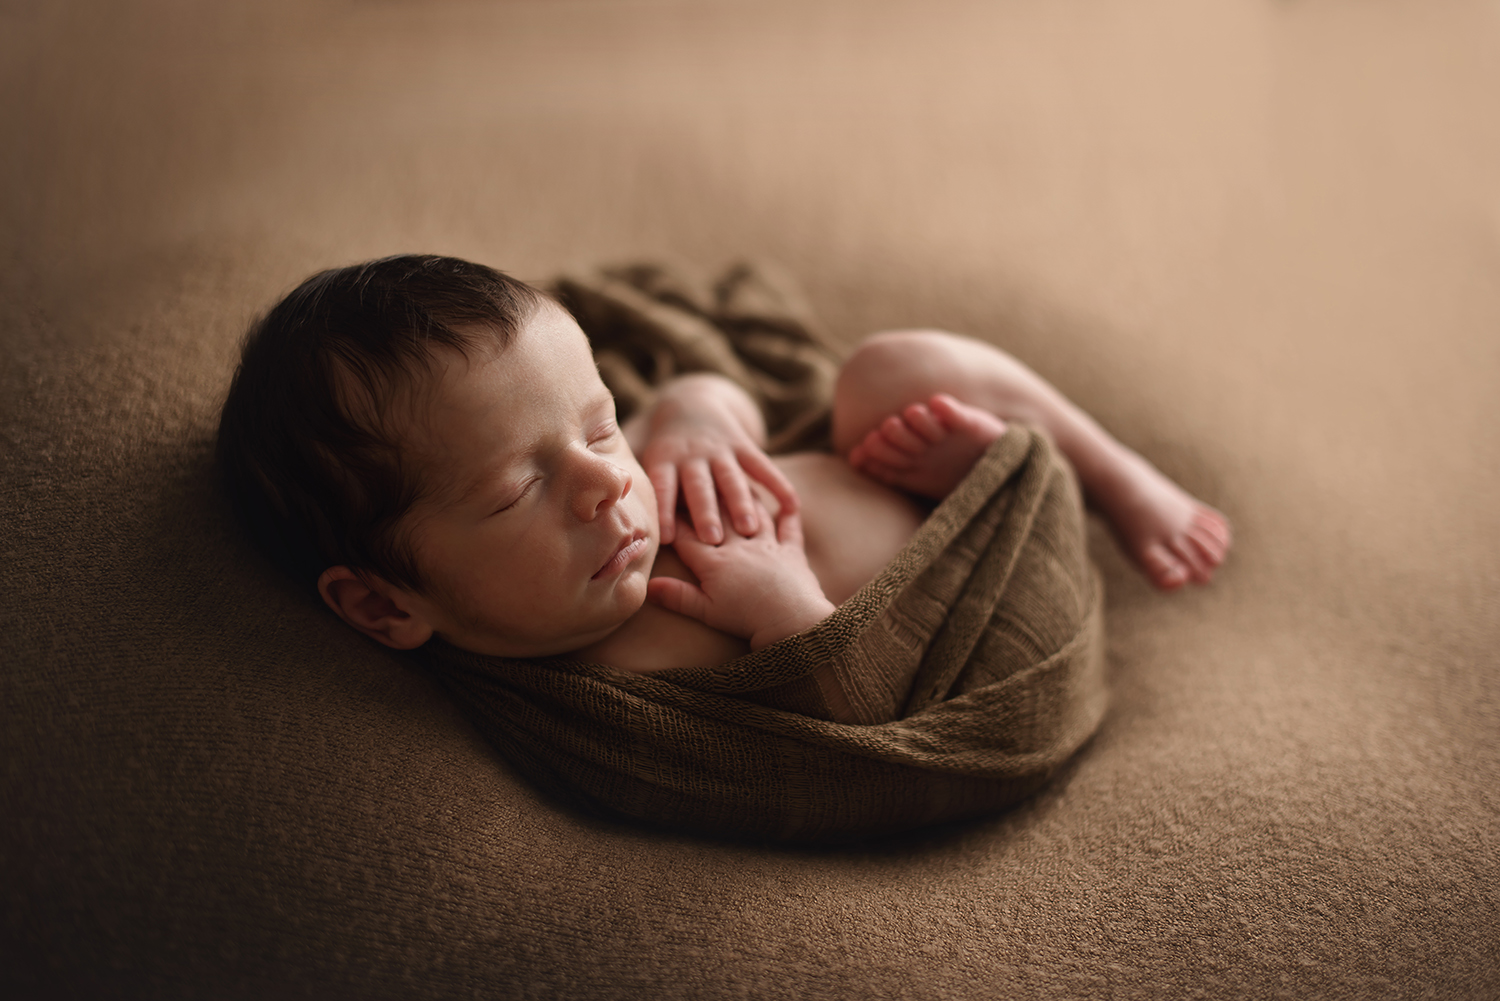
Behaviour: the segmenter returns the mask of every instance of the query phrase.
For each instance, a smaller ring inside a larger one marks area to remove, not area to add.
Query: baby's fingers
[[[656,496],[660,533],[660,542],[664,545],[671,544],[675,538],[675,530],[676,498],[678,485],[676,468],[670,461],[652,465],[647,472]]]
[[[729,457],[714,458],[710,464],[719,493],[735,528],[742,535],[748,537],[756,533],[760,525],[758,513],[760,507],[740,466]]]
[[[707,596],[701,589],[690,583],[679,579],[664,576],[652,578],[648,583],[647,597],[659,606],[704,622],[709,612],[709,602]]]
[[[790,511],[783,510],[778,516],[776,520],[777,539],[783,545],[793,545],[800,549],[804,549],[804,537],[799,513],[794,510]]]
[[[683,464],[680,471],[682,491],[698,538],[710,544],[717,544],[724,539],[720,516],[718,496],[713,477],[706,460],[696,459]]]
[[[780,468],[760,449],[742,448],[736,454],[741,465],[749,475],[768,489],[778,501],[782,511],[795,511],[799,509],[800,503],[796,490]]]

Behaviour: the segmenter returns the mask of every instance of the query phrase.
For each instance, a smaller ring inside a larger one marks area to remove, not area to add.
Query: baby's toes
[[[1195,511],[1190,530],[1194,536],[1203,539],[1205,543],[1212,545],[1218,553],[1221,560],[1232,544],[1232,530],[1227,519],[1220,512],[1202,505]]]
[[[928,403],[935,417],[944,427],[948,433],[957,433],[977,442],[988,443],[1004,433],[1007,426],[1004,420],[986,410],[966,404],[947,394],[935,394]]]
[[[861,444],[865,465],[872,461],[899,468],[909,468],[914,462],[913,456],[904,451],[898,450],[878,429],[869,433]],[[850,461],[854,461],[853,452]],[[856,465],[864,466],[855,461]]]
[[[948,431],[929,408],[926,404],[916,403],[907,407],[902,413],[905,422],[912,430],[929,444],[934,444],[946,437]]]
[[[1228,550],[1227,541],[1221,536],[1206,530],[1201,526],[1195,524],[1189,528],[1187,535],[1190,542],[1201,554],[1211,567],[1216,567],[1223,562]]]
[[[968,408],[954,397],[946,393],[936,393],[927,402],[927,406],[934,419],[943,430],[945,434],[950,432],[963,423]]]
[[[892,415],[884,420],[879,426],[880,435],[894,448],[907,454],[919,454],[929,449],[929,443],[912,430],[902,416]]]
[[[1162,543],[1151,543],[1141,551],[1140,562],[1143,569],[1155,585],[1164,590],[1174,590],[1186,584],[1190,576],[1189,568]]]
[[[1216,563],[1212,561],[1206,552],[1202,551],[1191,537],[1185,535],[1174,538],[1169,544],[1169,548],[1186,567],[1191,580],[1200,584],[1207,584],[1211,579]]]

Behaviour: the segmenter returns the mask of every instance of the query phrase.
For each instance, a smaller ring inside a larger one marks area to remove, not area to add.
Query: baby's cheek
[[[632,496],[638,496],[638,503],[642,512],[650,521],[649,531],[656,537],[659,514],[654,484],[638,464],[633,464],[632,477]]]

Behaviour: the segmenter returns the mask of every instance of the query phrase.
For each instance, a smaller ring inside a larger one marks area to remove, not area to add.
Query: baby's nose
[[[575,495],[577,514],[582,520],[591,521],[629,494],[633,484],[633,478],[628,470],[605,458],[598,456],[590,456],[591,460],[584,469],[585,483]]]

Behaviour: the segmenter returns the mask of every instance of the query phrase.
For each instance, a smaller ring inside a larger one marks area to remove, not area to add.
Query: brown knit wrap
[[[632,674],[560,658],[515,660],[477,656],[434,641],[421,657],[499,750],[542,788],[591,810],[706,834],[798,842],[846,841],[997,811],[1034,792],[1092,734],[1105,708],[1100,584],[1087,552],[1075,478],[1045,436],[1017,424],[999,439],[883,572],[821,624],[721,666]],[[826,421],[831,355],[763,294],[764,317],[738,312],[739,332],[752,331],[760,354],[749,358],[719,322],[732,295],[691,299],[659,269],[635,269],[559,284],[599,351],[630,362],[637,406],[649,401],[650,386],[680,371],[723,371],[761,399],[783,402],[769,418],[773,433],[800,435]],[[831,722],[816,678],[820,674],[843,688],[860,723]],[[717,288],[766,287],[752,270],[738,269]],[[764,358],[781,358],[784,382],[767,372]]]
[[[791,281],[773,268],[740,263],[713,279],[654,264],[632,264],[559,277],[551,289],[588,334],[602,378],[615,397],[621,421],[654,402],[657,388],[677,375],[713,371],[735,382],[759,403],[767,421],[771,453],[827,447],[833,387],[840,359],[825,345],[810,311]]]

